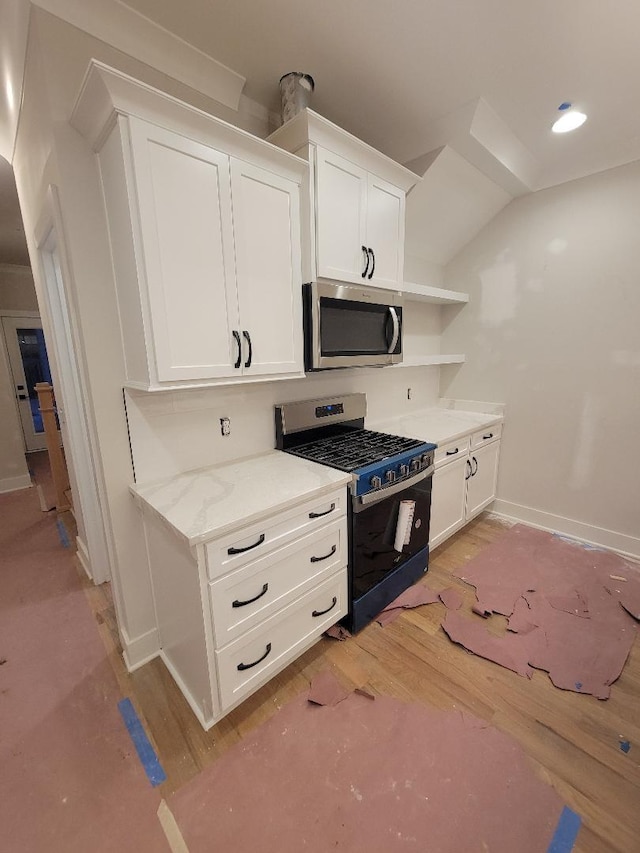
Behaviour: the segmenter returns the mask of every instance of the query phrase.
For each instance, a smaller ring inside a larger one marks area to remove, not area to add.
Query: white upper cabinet
[[[301,298],[300,209],[298,186],[266,170],[232,158],[231,170],[240,329],[243,351],[242,369],[246,375],[295,373],[301,371],[302,333]]]
[[[399,288],[403,280],[405,192],[328,150],[317,147],[315,165],[315,214],[317,242],[316,277]]]
[[[93,61],[70,123],[89,140],[97,154],[106,210],[128,385],[145,391],[303,375],[300,204],[301,189],[309,172],[307,163],[241,130]]]
[[[229,156],[145,122],[131,119],[129,123],[135,193],[141,242],[140,273],[146,277],[150,320],[149,334],[155,356],[158,381],[195,380],[230,376],[234,369],[233,331],[240,328],[236,282]]]
[[[316,149],[316,199],[317,265],[316,276],[347,281],[362,282],[362,275],[369,257],[366,253],[367,172],[341,157],[323,149]]]
[[[374,175],[368,174],[367,212],[367,238],[366,242],[372,261],[372,265],[367,274],[367,280],[378,286],[403,287],[405,214],[405,192]]]
[[[405,218],[406,193],[421,179],[408,170],[307,108],[270,136],[269,141],[308,159],[311,167],[306,202],[306,227],[303,231],[303,278],[308,281],[323,278],[360,284],[364,283],[401,290],[403,283]]]

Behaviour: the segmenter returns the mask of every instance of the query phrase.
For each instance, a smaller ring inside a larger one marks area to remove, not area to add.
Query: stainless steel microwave
[[[305,334],[305,367],[307,371],[364,366],[380,366],[402,362],[402,296],[399,292],[366,286],[352,285],[316,281],[303,286]]]

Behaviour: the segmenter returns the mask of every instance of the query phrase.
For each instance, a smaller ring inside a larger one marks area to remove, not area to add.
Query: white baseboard
[[[120,626],[120,631],[123,648],[123,657],[126,665],[129,672],[133,672],[156,657],[160,654],[159,639],[157,629],[152,629],[144,634],[132,639],[128,637],[127,632]]]
[[[29,474],[0,479],[0,493],[10,492],[31,487],[33,485]]]
[[[76,555],[83,569],[89,578],[89,579],[93,581],[93,576],[89,554],[84,542],[80,537],[76,537]]]
[[[534,527],[567,536],[589,544],[614,551],[622,555],[640,561],[640,538],[621,533],[552,514],[543,511],[502,500],[496,499],[490,508],[491,512],[513,521],[519,521]]]

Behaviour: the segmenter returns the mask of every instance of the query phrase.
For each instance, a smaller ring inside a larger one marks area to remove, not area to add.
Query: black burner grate
[[[290,449],[289,451],[304,458],[342,470],[350,472],[420,446],[425,442],[367,430],[357,430],[344,434],[320,439]]]

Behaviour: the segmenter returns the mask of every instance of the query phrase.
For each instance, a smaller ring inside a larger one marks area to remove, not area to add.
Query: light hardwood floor
[[[162,663],[156,660],[128,675],[122,661],[108,585],[97,587],[85,586],[124,695],[130,696],[147,728],[168,778],[160,790],[165,796],[172,793],[307,686],[313,676],[329,666],[347,687],[367,686],[373,692],[444,709],[465,709],[519,740],[537,773],[556,788],[568,805],[582,816],[583,822],[575,849],[579,853],[638,853],[640,849],[640,643],[638,639],[622,675],[613,687],[609,701],[556,689],[545,674],[537,671],[531,681],[471,654],[450,642],[440,627],[445,606],[437,604],[406,612],[384,629],[374,623],[345,643],[325,638],[209,731],[204,732]],[[464,593],[464,610],[470,610],[474,598],[472,588],[453,578],[452,573],[506,531],[501,521],[484,514],[433,552],[426,581],[435,590],[453,586]],[[627,755],[619,749],[621,737],[632,744]],[[493,630],[505,630],[496,617],[491,620]]]

